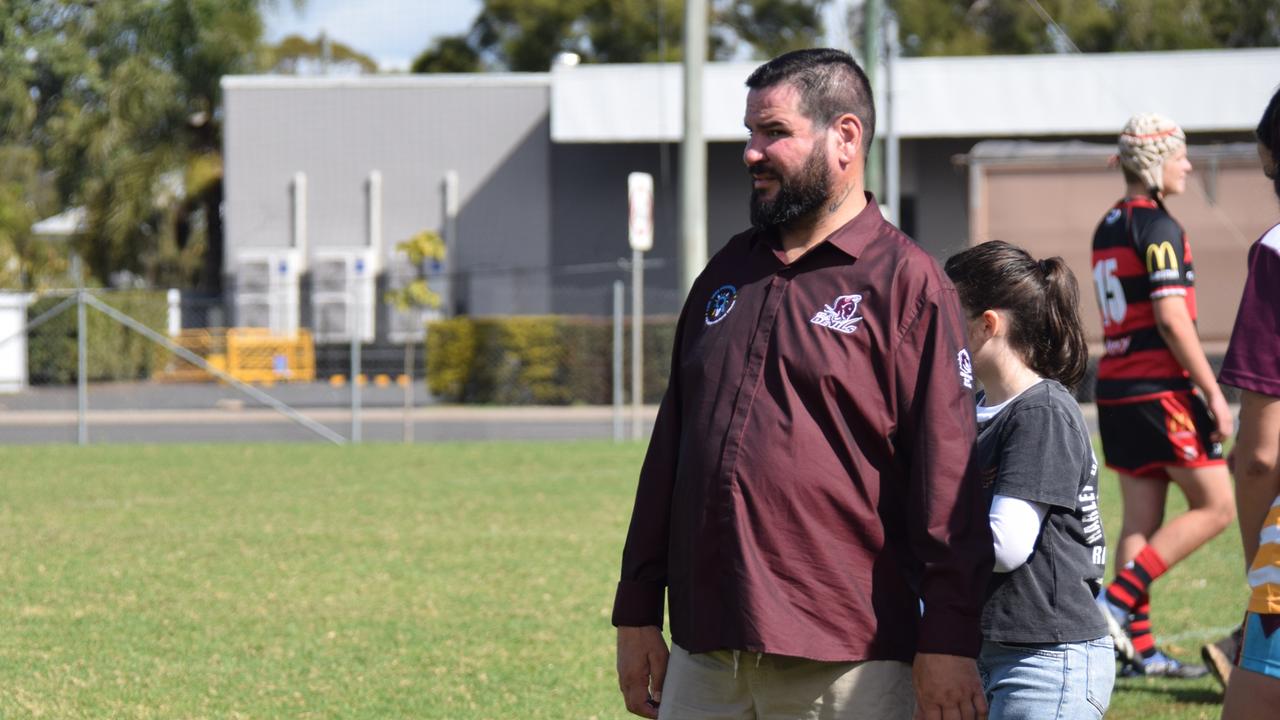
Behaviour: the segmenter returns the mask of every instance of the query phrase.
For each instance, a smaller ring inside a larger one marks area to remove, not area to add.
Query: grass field
[[[643,448],[637,444],[495,444],[329,447],[314,445],[0,448],[0,615],[0,718],[624,718],[613,672],[613,633],[608,621],[620,550]],[[1182,657],[1194,657],[1206,630],[1235,622],[1244,598],[1235,534],[1224,536],[1159,582],[1153,614],[1158,631]],[[1110,718],[1217,718],[1219,694],[1211,681],[1121,680]],[[1116,530],[1118,505],[1113,478],[1103,482],[1109,531]]]

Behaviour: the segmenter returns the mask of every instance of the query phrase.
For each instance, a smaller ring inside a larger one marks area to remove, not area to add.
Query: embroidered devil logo
[[[831,305],[826,305],[811,318],[810,322],[846,334],[855,332],[862,317],[856,314],[862,296],[858,294],[840,295]]]

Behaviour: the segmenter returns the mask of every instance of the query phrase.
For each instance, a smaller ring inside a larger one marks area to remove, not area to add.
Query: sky
[[[277,0],[275,9],[265,13],[267,39],[274,42],[290,34],[298,34],[313,40],[322,30],[330,37],[374,58],[383,70],[403,70],[438,36],[461,33],[468,29],[480,10],[480,0],[306,0],[305,9],[300,13],[294,10],[292,0]]]

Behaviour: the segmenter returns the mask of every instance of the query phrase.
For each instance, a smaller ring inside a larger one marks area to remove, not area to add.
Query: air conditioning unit
[[[234,305],[235,315],[234,325],[241,327],[266,327],[275,335],[295,335],[299,327],[299,281],[302,265],[300,252],[280,248],[279,250],[249,250],[240,253],[235,264],[236,288]]]
[[[373,251],[366,250],[317,250],[310,259],[312,309],[315,341],[325,343],[350,342],[358,324],[360,341],[366,343],[374,342],[376,328],[375,317],[376,304],[375,297],[377,266]]]

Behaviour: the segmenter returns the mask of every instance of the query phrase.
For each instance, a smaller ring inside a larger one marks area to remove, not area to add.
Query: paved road
[[[88,422],[90,443],[253,442],[329,442],[315,432],[231,388],[214,385],[176,385],[143,383],[98,385],[90,387]],[[418,387],[412,416],[414,442],[452,441],[609,439],[613,437],[613,412],[611,407],[464,407],[441,405]],[[38,388],[11,395],[0,395],[0,444],[76,443],[77,435],[76,391],[72,388]],[[318,384],[281,386],[265,389],[270,395],[346,439],[351,436],[350,389]],[[401,442],[404,437],[403,389],[366,387],[362,391],[362,440],[369,442]],[[642,411],[641,436],[647,440],[657,406],[646,406]],[[1082,407],[1092,430],[1096,432],[1096,410],[1091,403]],[[630,413],[628,408],[623,436],[630,437]]]
[[[87,416],[89,443],[248,442],[328,442],[325,438],[286,416],[230,389],[207,386],[118,385],[91,389]],[[448,441],[609,439],[613,437],[613,412],[611,407],[461,407],[441,405],[420,393],[411,415],[415,442]],[[0,444],[75,443],[78,437],[75,388],[41,389],[0,397]],[[322,386],[271,388],[268,393],[303,415],[348,439],[352,433],[349,390]],[[402,442],[405,436],[403,391],[398,388],[364,388],[360,417],[363,442]],[[657,407],[642,408],[642,435],[647,439]],[[628,410],[622,431],[629,438],[631,417]]]
[[[257,408],[204,411],[196,410],[109,410],[88,412],[89,443],[250,442],[328,442],[318,434],[273,410]],[[614,436],[611,408],[534,408],[419,408],[412,413],[414,440],[418,442],[446,441],[608,439]],[[73,410],[0,412],[0,444],[75,443],[77,438],[77,415]],[[360,415],[363,442],[401,442],[404,438],[404,410],[365,408]],[[349,410],[315,409],[300,412],[347,439],[351,436],[351,416]],[[642,433],[647,439],[657,407],[646,407],[643,414]],[[624,432],[630,432],[630,423],[624,423]]]

